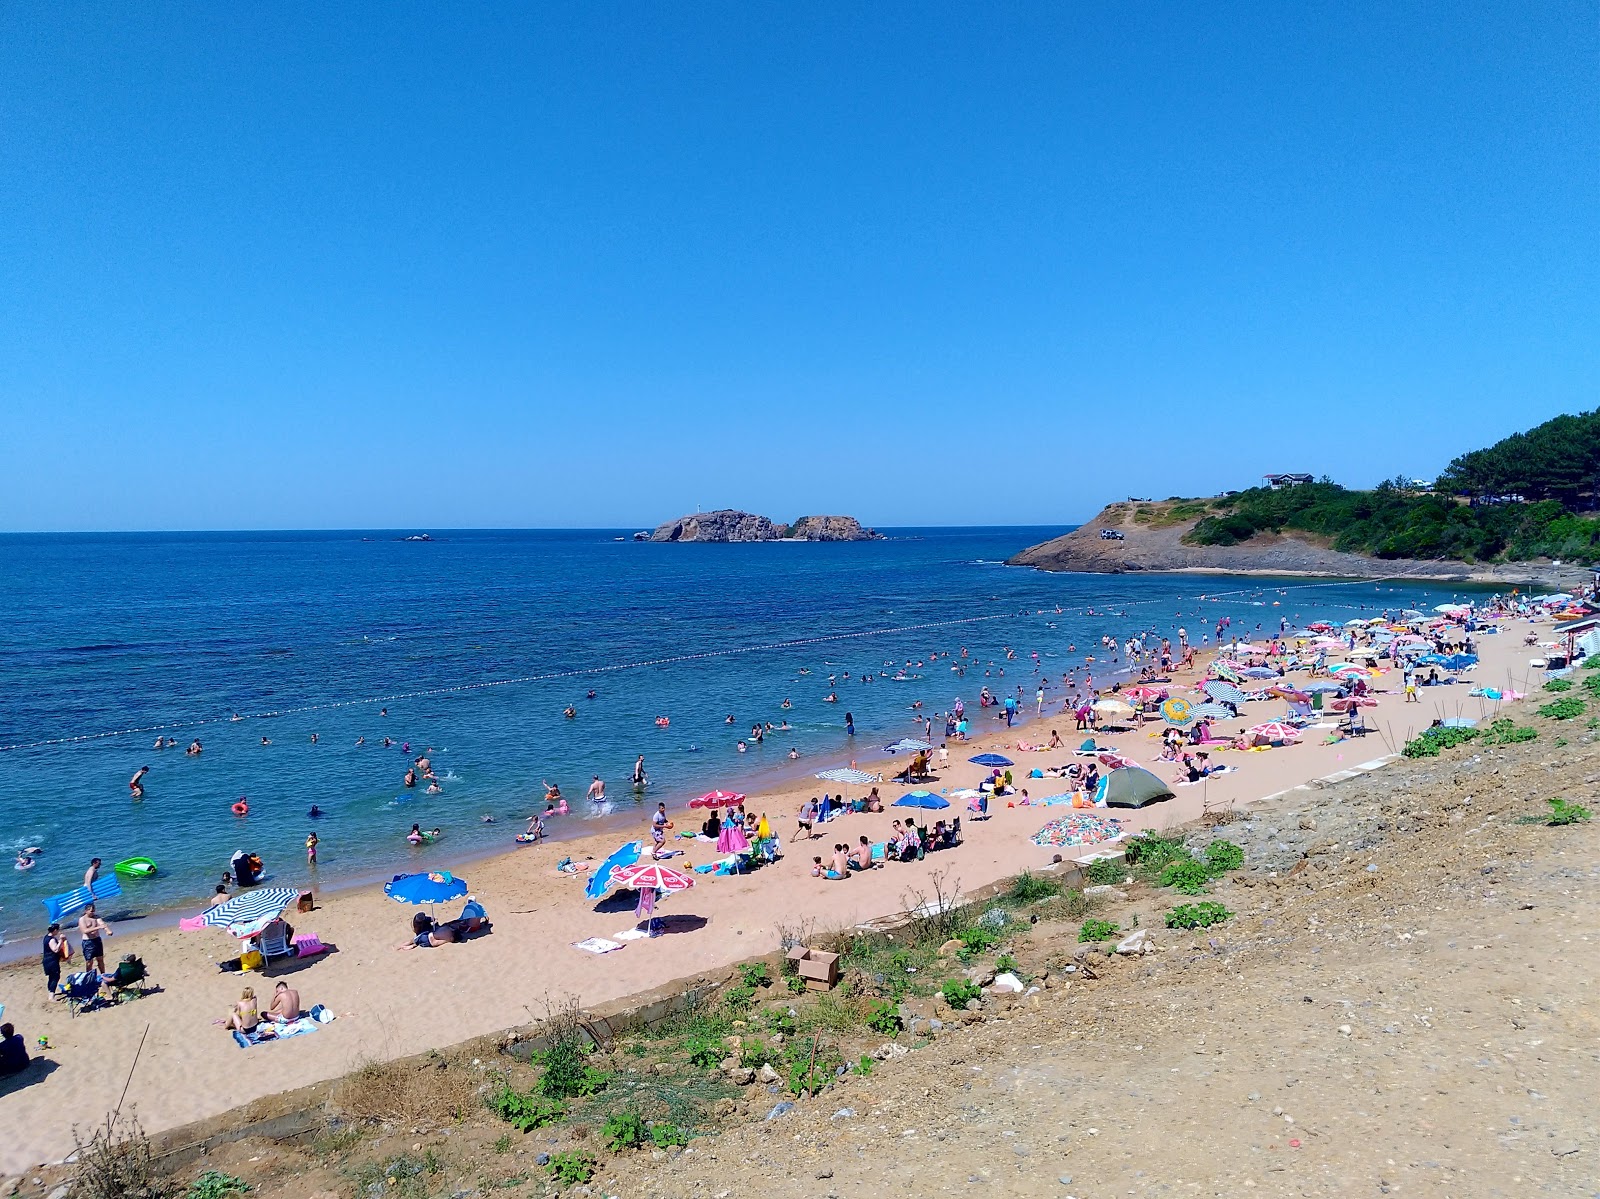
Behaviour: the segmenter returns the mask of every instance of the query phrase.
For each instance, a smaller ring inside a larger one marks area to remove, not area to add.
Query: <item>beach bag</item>
[[[260,970],[264,968],[265,960],[260,950],[251,950],[241,955],[239,962],[241,971]]]

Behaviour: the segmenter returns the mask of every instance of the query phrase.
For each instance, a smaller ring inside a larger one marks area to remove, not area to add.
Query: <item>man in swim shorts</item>
[[[91,902],[79,918],[78,925],[82,936],[81,951],[85,965],[103,974],[105,970],[103,943],[102,937],[112,935],[110,927],[97,916],[95,905]]]
[[[600,803],[605,802],[605,785],[599,775],[594,775],[591,783],[586,791],[586,796],[591,802]]]
[[[665,846],[666,831],[671,825],[664,802],[658,804],[657,810],[651,818],[651,835],[653,844],[652,859],[658,859]]]

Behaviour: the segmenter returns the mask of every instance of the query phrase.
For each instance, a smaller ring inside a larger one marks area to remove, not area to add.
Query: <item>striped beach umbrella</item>
[[[929,751],[933,748],[928,742],[910,738],[906,738],[884,748],[884,752],[892,754]]]
[[[1207,702],[1197,705],[1191,709],[1194,718],[1199,719],[1226,720],[1235,718],[1235,713],[1220,704]]]
[[[273,922],[298,898],[299,892],[291,888],[276,887],[257,889],[240,894],[207,909],[200,915],[203,926],[226,928],[230,935],[239,938],[254,936]]]
[[[1252,727],[1247,731],[1250,735],[1264,738],[1271,741],[1281,741],[1296,740],[1300,735],[1300,731],[1292,726],[1275,721],[1269,721]]]
[[[826,781],[852,785],[865,785],[878,781],[879,777],[857,769],[849,768],[836,768],[819,772],[813,777]]]
[[[1237,687],[1225,682],[1214,680],[1208,680],[1200,685],[1202,689],[1210,699],[1219,703],[1227,703],[1240,706],[1247,702],[1247,696]]]

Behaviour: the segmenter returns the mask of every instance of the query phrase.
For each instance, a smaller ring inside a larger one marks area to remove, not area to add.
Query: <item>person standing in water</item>
[[[644,754],[639,754],[632,775],[632,782],[635,789],[641,789],[647,786],[648,781],[644,763],[645,761]]]
[[[593,803],[603,803],[605,799],[605,784],[599,775],[594,775],[591,783],[586,791],[586,797]]]
[[[147,764],[139,767],[130,780],[128,785],[132,798],[137,800],[144,798],[144,788],[142,782],[143,777],[151,770]]]

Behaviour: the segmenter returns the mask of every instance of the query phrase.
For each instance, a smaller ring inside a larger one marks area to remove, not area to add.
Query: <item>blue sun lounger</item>
[[[41,901],[46,908],[51,922],[63,922],[83,911],[92,903],[121,896],[122,892],[115,874],[95,880],[92,887],[79,887]]]

